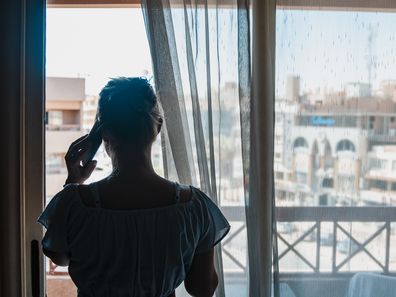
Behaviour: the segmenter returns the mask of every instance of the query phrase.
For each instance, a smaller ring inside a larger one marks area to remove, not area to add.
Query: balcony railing
[[[305,263],[305,269],[297,269],[289,268],[283,271],[281,266],[280,277],[301,274],[312,276],[329,275],[335,276],[339,275],[352,274],[359,271],[358,269],[349,269],[346,264],[360,253],[364,253],[376,266],[372,269],[363,266],[361,271],[374,271],[389,274],[396,274],[396,253],[390,254],[396,248],[391,245],[391,236],[396,230],[396,211],[396,207],[276,207],[276,215],[278,224],[278,242],[286,247],[278,254],[279,261],[293,254],[294,258]],[[228,250],[228,246],[240,233],[245,232],[246,224],[233,230],[223,243],[224,254],[228,256],[237,266],[241,268],[241,272],[246,272],[246,264],[237,259],[232,252]],[[244,207],[223,207],[222,209],[231,222],[244,222]],[[380,256],[373,254],[367,247],[382,235],[386,239],[380,243],[381,249]],[[330,267],[324,267],[321,262],[321,249],[329,249],[330,244]],[[297,247],[304,243],[309,249],[308,256],[302,253]],[[344,224],[355,224],[357,223],[364,224],[358,228],[346,228]],[[364,234],[364,239],[354,234],[359,232],[359,228]],[[340,235],[345,239],[340,241]],[[296,236],[287,236],[292,234]],[[370,226],[370,228],[363,227]]]
[[[81,125],[79,124],[69,124],[55,125],[47,124],[46,126],[46,130],[49,131],[80,131],[81,129]]]

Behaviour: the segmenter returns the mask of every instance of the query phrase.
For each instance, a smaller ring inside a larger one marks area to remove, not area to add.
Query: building
[[[286,80],[286,99],[290,101],[298,101],[300,96],[300,77],[298,76],[288,76]]]
[[[371,148],[367,155],[366,168],[364,175],[364,183],[362,186],[361,197],[363,205],[396,205],[396,145],[376,145]]]
[[[83,103],[82,110],[83,111],[82,126],[83,130],[88,132],[92,127],[95,121],[97,109],[98,101],[98,96],[94,95],[86,95]]]
[[[326,206],[333,205],[363,205],[396,202],[394,192],[396,188],[393,178],[395,168],[391,167],[391,161],[396,151],[393,147],[396,143],[396,103],[390,98],[368,96],[363,85],[353,85],[353,89],[349,90],[347,85],[346,91],[332,94],[327,94],[321,103],[297,100],[293,101],[276,99],[274,163],[276,188],[276,195],[279,205],[311,206],[316,205]],[[387,155],[388,161],[386,169],[379,171],[372,164],[382,164],[386,161],[377,158]],[[381,195],[377,194],[380,189]]]
[[[370,84],[357,82],[352,82],[345,85],[345,93],[347,98],[356,98],[367,97],[371,96],[371,89]]]
[[[396,101],[396,80],[385,80],[380,82],[380,95],[384,98],[389,99],[394,99],[392,100]]]
[[[72,142],[84,134],[82,123],[82,113],[83,103],[85,99],[85,78],[71,78],[47,77],[46,92],[46,179],[46,197],[50,198],[60,190],[66,179],[67,173],[64,157],[69,147]]]

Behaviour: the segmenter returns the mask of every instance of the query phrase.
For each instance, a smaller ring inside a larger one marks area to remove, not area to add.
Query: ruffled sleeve
[[[195,252],[198,254],[209,250],[219,243],[222,239],[226,236],[230,229],[230,225],[227,220],[224,216],[221,211],[217,206],[208,196],[198,189],[193,189],[199,197],[197,197],[201,203],[201,222],[202,232]]]
[[[67,234],[68,219],[70,208],[76,192],[76,185],[71,184],[66,186],[63,190],[56,194],[52,199],[38,219],[38,222],[44,226],[47,230],[43,239],[42,240],[42,244],[43,248],[49,251],[60,253],[69,253]]]

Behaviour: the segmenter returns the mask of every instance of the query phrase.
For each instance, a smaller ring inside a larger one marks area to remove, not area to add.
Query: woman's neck
[[[156,175],[155,171],[152,164],[151,155],[151,148],[144,150],[136,150],[132,149],[123,151],[118,153],[112,160],[113,166],[113,171],[111,176],[124,177],[131,177],[135,178],[138,177],[142,177]]]

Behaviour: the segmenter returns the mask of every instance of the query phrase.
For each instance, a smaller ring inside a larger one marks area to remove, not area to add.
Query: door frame
[[[20,222],[21,266],[21,296],[26,297],[31,296],[36,297],[45,296],[45,269],[43,256],[40,243],[43,236],[43,228],[37,223],[37,219],[43,209],[45,201],[45,174],[44,170],[45,158],[44,150],[45,146],[44,120],[45,104],[45,22],[46,0],[21,0],[22,8],[21,28],[20,77],[20,132],[19,136],[20,144]]]

